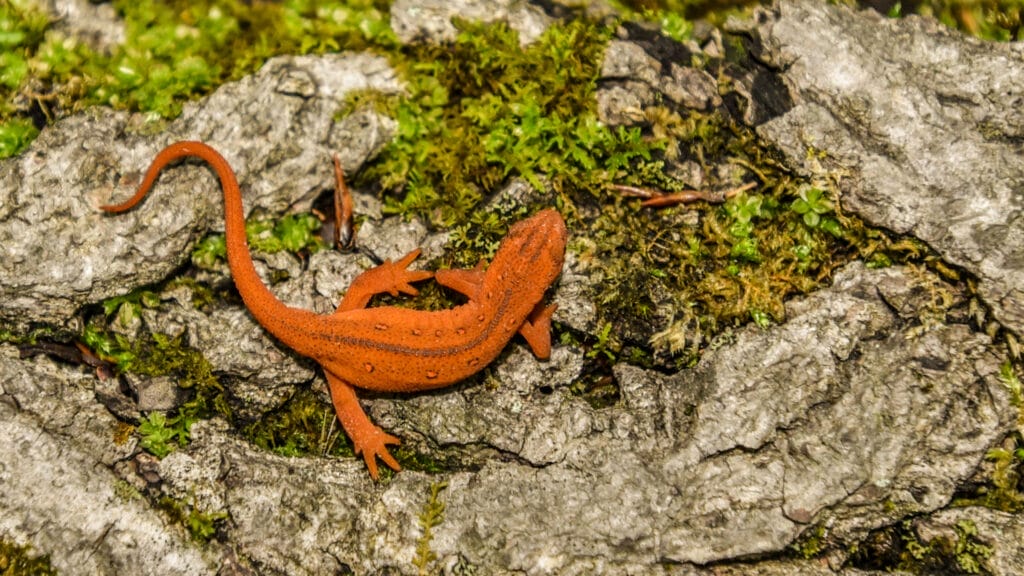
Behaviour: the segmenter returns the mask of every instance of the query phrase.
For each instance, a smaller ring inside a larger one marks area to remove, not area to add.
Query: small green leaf
[[[12,90],[18,88],[28,73],[28,64],[24,57],[19,53],[15,51],[0,53],[0,85]]]
[[[677,12],[665,11],[659,14],[659,21],[662,33],[678,42],[685,42],[691,38],[693,31],[693,24]]]
[[[798,214],[805,214],[811,211],[810,207],[807,201],[801,198],[797,198],[791,205],[791,209]]]
[[[0,124],[0,158],[12,157],[26,149],[39,133],[30,120],[16,118]]]
[[[750,238],[746,238],[733,245],[730,254],[731,257],[754,263],[759,263],[762,259],[756,239]]]
[[[757,326],[763,329],[767,328],[771,325],[772,321],[770,315],[760,310],[756,309],[752,309],[750,312],[751,318]]]
[[[226,258],[226,237],[220,233],[203,238],[193,250],[191,258],[194,265],[200,268],[209,270],[215,268],[219,262],[223,262]]]
[[[824,217],[820,220],[819,228],[822,230],[830,234],[836,238],[842,238],[844,233],[842,225],[836,220],[832,218]]]
[[[20,30],[0,30],[0,48],[7,49],[19,46],[25,40],[26,36],[24,32]]]
[[[167,428],[168,422],[164,414],[157,412],[153,412],[146,417],[140,424],[138,428],[140,436],[140,446],[145,450],[158,458],[163,458],[173,450],[173,446],[168,443],[175,437],[175,432]]]

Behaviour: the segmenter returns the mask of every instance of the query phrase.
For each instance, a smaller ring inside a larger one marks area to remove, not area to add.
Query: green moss
[[[125,336],[107,331],[96,323],[89,323],[85,327],[81,336],[82,342],[91,350],[101,358],[116,365],[119,369],[124,370],[127,365],[135,360],[131,344]]]
[[[176,377],[181,388],[194,388],[204,390],[222,390],[220,383],[212,372],[212,366],[199,351],[188,347],[184,342],[183,336],[172,337],[155,333],[132,344],[132,360],[124,367],[128,371],[142,375],[153,376],[171,375]]]
[[[167,496],[162,496],[157,503],[157,506],[171,517],[173,521],[180,523],[185,527],[194,541],[204,543],[210,541],[216,533],[218,525],[227,520],[229,516],[227,512],[221,511],[212,512],[200,510],[193,502],[189,503]]]
[[[180,416],[168,419],[163,413],[153,412],[142,420],[137,430],[140,437],[140,446],[145,450],[158,458],[162,458],[174,450],[176,441],[177,446],[186,446],[190,438],[190,427],[193,422],[184,416]]]
[[[285,456],[294,457],[313,455],[321,456],[330,455],[350,458],[355,456],[351,443],[340,428],[332,406],[320,401],[310,389],[303,389],[296,392],[281,408],[244,428],[243,435],[259,447]]]
[[[415,451],[406,445],[399,445],[393,449],[393,455],[400,464],[403,470],[409,470],[423,472],[429,474],[439,474],[453,469],[449,462],[437,459],[427,454]]]
[[[116,312],[117,318],[122,326],[129,326],[135,319],[139,318],[143,308],[153,309],[159,306],[160,302],[159,295],[155,292],[145,287],[134,290],[130,293],[110,298],[101,303],[105,315],[110,316]]]
[[[98,312],[90,317],[78,339],[101,359],[113,363],[118,372],[150,377],[170,376],[174,378],[177,386],[189,391],[190,399],[168,414],[156,412],[144,416],[137,428],[128,427],[114,436],[116,440],[134,432],[138,434],[141,448],[160,458],[189,442],[191,427],[196,421],[218,415],[231,419],[231,412],[226,393],[213,371],[213,367],[201,352],[186,345],[183,335],[172,337],[161,333],[144,334],[133,340],[122,334],[109,329],[108,322],[117,322],[126,327],[139,316],[142,308],[158,308],[161,303],[159,294],[168,289],[187,287],[191,292],[193,305],[198,307],[210,305],[214,296],[211,289],[189,277],[183,276],[169,281],[162,287],[138,289],[128,294],[111,298],[102,303]]]
[[[104,82],[83,84],[92,99],[172,116],[183,100],[250,71],[264,56],[281,51],[316,51],[363,43],[387,50],[408,85],[404,95],[352,94],[344,109],[371,105],[397,118],[398,135],[356,179],[383,190],[387,212],[416,213],[453,231],[451,249],[437,266],[470,266],[492,254],[508,224],[527,212],[525,205],[484,211],[482,199],[510,176],[522,176],[549,197],[535,201],[560,206],[574,228],[591,230],[588,238],[573,245],[605,276],[596,298],[602,307],[600,325],[611,326],[617,342],[597,341],[598,351],[623,350],[631,357],[646,356],[649,345],[681,366],[690,364],[703,345],[716,334],[749,320],[763,326],[782,320],[782,299],[814,289],[854,251],[888,264],[891,260],[850,244],[859,241],[857,224],[834,213],[829,183],[796,182],[746,129],[715,113],[678,112],[660,105],[645,110],[646,129],[609,129],[596,120],[594,94],[604,48],[612,29],[583,19],[554,24],[533,44],[520,48],[518,34],[504,24],[457,23],[462,32],[450,46],[421,44],[400,48],[373,23],[383,23],[387,4],[367,2],[316,9],[301,3],[242,5],[231,2],[144,2],[118,4],[128,24],[129,42],[104,64],[81,64],[82,74],[107,65]],[[665,161],[695,161],[708,173],[730,163],[746,174],[708,184],[718,189],[755,178],[759,189],[734,197],[721,206],[698,206],[699,229],[679,210],[647,211],[621,199],[612,182],[679,191],[684,184],[665,175]],[[276,222],[252,222],[248,227],[254,249],[312,251],[319,247],[312,216],[290,216]],[[46,23],[23,18],[25,32],[12,36],[28,58],[40,57]],[[213,236],[198,244],[192,260],[199,267],[217,266],[224,256],[223,237]],[[70,49],[49,71],[55,78],[76,69]],[[128,319],[144,299],[117,303]],[[177,49],[181,35],[195,36],[183,53]],[[664,330],[652,336],[648,328],[657,315]]]
[[[212,366],[200,352],[185,345],[181,336],[173,338],[162,334],[151,334],[132,342],[122,335],[107,332],[94,323],[89,323],[80,338],[87,346],[101,357],[115,363],[119,371],[148,376],[173,376],[179,387],[191,390],[192,398],[170,414],[152,413],[145,417],[137,429],[142,448],[159,457],[163,457],[177,446],[184,446],[190,438],[190,427],[197,421],[217,414],[230,418],[231,414],[223,388],[213,373]]]
[[[289,214],[277,220],[262,219],[246,222],[246,232],[250,246],[253,250],[266,253],[274,253],[282,251],[296,252],[305,251],[314,252],[324,246],[323,241],[314,233],[320,229],[320,221],[311,214]]]
[[[127,44],[106,57],[44,33],[49,25],[43,18],[6,8],[0,26],[0,47],[27,65],[9,67],[0,122],[15,117],[24,125],[25,111],[13,105],[34,73],[55,95],[48,112],[55,115],[95,102],[172,117],[186,100],[252,71],[269,55],[368,47],[386,52],[407,85],[402,95],[354,92],[342,106],[342,115],[367,105],[396,118],[397,136],[354,180],[382,192],[386,212],[418,215],[453,232],[448,253],[435,265],[469,267],[492,255],[508,225],[530,211],[532,203],[558,206],[574,231],[571,248],[600,280],[593,298],[599,304],[598,335],[576,337],[588,350],[588,375],[572,390],[603,406],[618,397],[606,369],[615,361],[692,365],[709,343],[748,321],[763,326],[784,320],[783,299],[822,287],[836,267],[859,257],[878,267],[924,255],[921,244],[893,239],[841,213],[834,202],[836,183],[827,173],[800,180],[745,127],[716,112],[679,111],[663,104],[643,110],[643,127],[612,130],[597,120],[594,97],[604,49],[614,28],[582,19],[553,24],[535,43],[521,48],[517,33],[504,24],[457,23],[460,33],[452,44],[398,46],[386,24],[388,3],[365,0],[345,3],[281,2],[142,2],[115,4],[127,23]],[[142,349],[118,337],[86,331],[91,345],[126,369],[143,370],[141,361],[182,378],[199,392],[189,413],[227,412],[224,397],[206,365],[164,341]],[[331,453],[347,443],[323,432],[335,425],[333,414],[320,403],[301,400],[249,434],[256,443],[285,454]],[[623,197],[613,183],[677,192],[687,185],[665,171],[687,163],[702,170],[708,190],[738,190],[742,184],[757,184],[719,204],[704,203],[653,211]],[[247,235],[255,250],[308,252],[319,248],[315,219],[307,215],[247,224]],[[701,13],[704,2],[656,2],[633,6],[679,40],[692,30],[680,13]],[[522,177],[539,190],[526,204],[484,209],[484,200],[512,176]],[[220,266],[225,254],[224,236],[211,236],[197,244],[192,261],[196,267]],[[724,63],[701,63],[730,90],[724,67],[745,57],[743,43],[726,35],[729,57]],[[144,290],[107,303],[130,320],[149,300]],[[431,309],[450,306],[450,297],[428,283],[420,305]],[[177,415],[152,428],[154,440],[178,426]],[[172,445],[183,437],[175,432],[163,444]]]
[[[664,35],[678,42],[684,42],[691,39],[693,31],[693,23],[677,12],[667,11],[656,12],[645,14],[645,18],[658,22]]]
[[[16,330],[0,323],[0,343],[8,343],[16,345],[35,345],[39,340],[54,337],[57,331],[48,326],[39,326],[32,328],[27,331]]]
[[[748,16],[752,8],[759,5],[772,4],[767,0],[618,0],[614,2],[625,10],[629,17],[658,22],[661,16],[668,14],[676,14],[691,20],[704,19],[715,25],[721,25],[730,16],[739,17]]]
[[[1013,363],[1008,360],[1001,365],[999,378],[1001,382],[1010,394],[1010,399],[1011,405],[1018,409],[1018,414],[1017,425],[1019,433],[1024,433],[1024,395],[1022,395],[1022,385],[1016,374],[1016,370]]]
[[[59,573],[51,566],[49,555],[37,556],[32,554],[31,547],[18,545],[5,539],[0,539],[0,576],[55,576]]]
[[[907,520],[897,525],[873,532],[857,548],[851,556],[850,564],[856,568],[868,570],[900,570],[916,574],[990,574],[986,561],[994,550],[979,539],[975,524],[969,520],[962,520],[953,526],[955,538],[940,535],[925,543],[918,539],[911,522]]]
[[[915,13],[934,17],[948,26],[986,40],[1003,41],[1017,41],[1024,40],[1024,27],[1022,17],[1024,13],[1024,5],[1018,0],[925,0],[913,3],[916,8]],[[897,9],[889,16],[903,16],[902,10]]]
[[[374,100],[375,106],[393,115],[399,123],[396,137],[358,177],[357,182],[382,188],[386,192],[385,207],[388,212],[417,214],[448,228],[482,216],[474,216],[484,197],[509,176],[521,176],[539,189],[549,189],[559,196],[573,190],[594,192],[636,158],[649,157],[652,146],[642,141],[638,130],[612,130],[597,122],[593,97],[602,56],[610,31],[584,20],[553,24],[534,44],[520,48],[518,34],[504,24],[457,23],[462,31],[450,46],[421,45],[408,48],[403,58],[395,61],[408,83],[408,94]]]
[[[1024,444],[1019,433],[1014,433],[1006,439],[1001,447],[991,449],[986,455],[986,460],[992,462],[991,475],[984,484],[974,487],[970,492],[959,494],[952,504],[956,506],[984,506],[1005,512],[1018,513],[1024,510],[1024,494],[1021,490],[1021,471],[1024,464]]]
[[[222,234],[212,234],[199,241],[193,249],[191,256],[192,264],[198,268],[210,270],[214,269],[226,262],[227,251],[226,244],[226,237]]]
[[[1024,482],[1022,472],[1024,465],[1024,405],[1022,401],[1021,383],[1016,375],[1016,367],[1009,359],[1000,367],[1000,380],[1010,393],[1010,402],[1018,411],[1017,430],[1009,435],[1000,446],[989,450],[985,459],[992,463],[990,475],[985,482],[958,495],[952,504],[956,506],[983,506],[1010,513],[1018,513],[1024,510]]]
[[[191,391],[191,399],[167,416],[153,412],[140,424],[138,431],[142,440],[141,445],[159,457],[173,449],[175,440],[178,446],[185,446],[190,439],[190,429],[195,422],[217,415],[231,419],[231,412],[224,389],[212,372],[212,366],[200,352],[184,345],[182,337],[172,338],[159,334],[155,334],[134,344],[132,352],[134,358],[127,366],[127,371],[150,376],[170,375],[176,378],[178,386]]]
[[[302,254],[313,253],[327,247],[318,234],[322,224],[313,214],[288,214],[278,219],[258,218],[247,221],[245,226],[247,240],[252,251],[271,254],[283,251]],[[195,266],[205,269],[214,269],[226,262],[227,253],[225,236],[221,234],[212,234],[199,241],[193,250],[191,259]]]
[[[4,122],[0,122],[0,158],[4,158],[16,155],[28,147],[38,134],[39,130],[27,119],[14,118]],[[4,62],[0,62],[1,68]]]
[[[134,486],[125,480],[117,480],[114,485],[114,493],[125,502],[140,500],[144,497]]]
[[[311,389],[300,389],[282,407],[243,428],[242,435],[261,448],[287,457],[328,456],[351,459],[356,457],[350,440],[340,427],[332,405],[322,401]],[[391,448],[391,452],[403,469],[420,471],[436,474],[446,469],[443,463],[424,454],[414,451],[403,445]],[[382,477],[387,478],[390,472],[386,466],[381,468]]]
[[[420,576],[435,573],[429,569],[435,564],[437,557],[430,547],[433,536],[432,530],[441,524],[444,520],[445,505],[440,499],[440,494],[447,486],[447,482],[433,483],[430,488],[430,496],[419,516],[418,521],[422,533],[417,543],[413,564],[418,570]]]
[[[651,136],[664,142],[666,160],[698,166],[704,177],[704,190],[721,191],[722,203],[692,202],[684,206],[657,210],[642,208],[612,191],[605,191],[599,214],[586,226],[589,234],[575,245],[582,261],[593,262],[601,279],[597,295],[602,323],[612,322],[624,348],[652,346],[658,357],[680,367],[690,365],[714,339],[736,327],[751,321],[762,327],[784,320],[784,300],[819,288],[829,281],[832,271],[855,258],[906,262],[930,256],[923,245],[892,238],[839,211],[833,199],[837,191],[835,179],[824,171],[807,179],[792,175],[775,151],[762,144],[751,130],[715,112],[703,114],[690,112],[684,117],[669,109],[646,110]],[[622,182],[643,189],[674,191],[656,165],[628,174]],[[663,325],[663,330],[651,335],[650,326]]]
[[[752,131],[717,112],[703,113],[653,106],[643,111],[644,129],[611,130],[596,123],[593,99],[607,28],[582,20],[553,25],[537,43],[519,49],[517,34],[506,26],[460,23],[461,31],[453,45],[409,47],[396,63],[410,86],[406,95],[356,94],[342,107],[349,111],[368,105],[397,118],[398,137],[357,177],[362,184],[381,187],[388,212],[417,214],[453,231],[449,252],[438,265],[467,267],[492,254],[508,224],[527,212],[524,207],[482,210],[483,198],[511,176],[521,176],[542,192],[534,201],[557,205],[570,219],[570,228],[588,231],[570,245],[598,274],[599,325],[608,330],[591,343],[591,358],[623,353],[632,358],[650,358],[649,349],[680,367],[692,364],[710,340],[750,320],[761,327],[784,320],[784,299],[822,287],[834,269],[859,256],[875,267],[908,260],[896,241],[843,214],[834,207],[835,180],[824,173],[812,180],[798,179],[785,168],[780,157],[760,143]],[[611,185],[622,184],[670,192],[685,189],[685,183],[666,175],[666,166],[690,162],[701,169],[708,190],[737,190],[722,205],[704,203],[658,211],[641,209]],[[661,332],[650,334],[651,325],[662,325]]]
[[[596,409],[606,408],[617,403],[621,395],[616,381],[611,375],[611,366],[603,363],[597,363],[589,366],[586,371],[573,381],[569,388],[569,392],[584,399],[592,407]]]
[[[225,82],[256,71],[269,56],[371,48],[392,49],[397,45],[388,24],[389,4],[386,0],[351,0],[344,2],[313,2],[309,0],[288,0],[284,2],[247,2],[240,0],[185,1],[119,0],[113,4],[125,25],[126,39],[108,54],[97,53],[84,44],[54,31],[46,15],[30,7],[30,3],[7,0],[0,5],[0,157],[18,153],[34,135],[25,126],[33,105],[38,106],[48,122],[89,105],[103,104],[125,109],[153,113],[153,120],[176,117],[187,100],[207,94]]]
[[[790,550],[794,552],[800,557],[807,560],[818,556],[827,549],[827,530],[824,525],[819,524],[811,529],[805,530],[801,535],[798,540],[789,546]]]
[[[993,554],[993,548],[980,541],[976,525],[971,520],[961,520],[954,527],[957,537],[954,550],[957,563],[967,574],[976,574],[987,573],[986,560]]]
[[[192,305],[198,309],[202,309],[210,306],[216,301],[217,295],[213,289],[189,276],[182,276],[171,280],[164,286],[164,290],[168,291],[180,288],[185,288],[190,292]]]

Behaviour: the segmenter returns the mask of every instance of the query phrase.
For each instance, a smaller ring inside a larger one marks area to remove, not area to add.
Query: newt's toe
[[[420,253],[420,249],[418,247],[396,262],[387,261],[379,267],[387,270],[390,275],[390,280],[389,285],[386,289],[393,296],[398,296],[399,292],[415,296],[419,292],[410,284],[431,278],[433,274],[431,271],[411,270],[406,269]]]
[[[390,454],[385,445],[391,444],[396,445],[400,444],[400,439],[384,432],[378,428],[371,434],[354,442],[356,455],[362,454],[370,474],[374,480],[378,480],[379,476],[376,459],[378,458],[395,471],[400,471],[401,467],[395,459]]]

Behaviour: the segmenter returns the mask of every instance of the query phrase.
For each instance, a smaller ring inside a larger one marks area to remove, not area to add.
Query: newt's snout
[[[505,241],[510,246],[518,246],[513,251],[516,255],[517,268],[527,265],[538,284],[549,284],[561,271],[567,239],[567,230],[562,216],[555,209],[545,209],[526,219],[518,222],[511,227]],[[500,259],[501,251],[496,259]]]

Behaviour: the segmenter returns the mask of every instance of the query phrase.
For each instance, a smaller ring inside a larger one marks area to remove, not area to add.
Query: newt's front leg
[[[400,471],[400,466],[387,450],[386,445],[401,443],[398,438],[388,434],[372,423],[361,407],[352,386],[325,369],[325,373],[334,407],[339,420],[354,446],[354,450],[357,455],[362,454],[370,474],[375,481],[379,478],[376,459],[378,456],[383,462],[396,471]]]
[[[372,296],[385,292],[397,297],[399,292],[414,296],[419,293],[410,283],[430,279],[434,274],[429,271],[411,271],[406,269],[417,256],[422,252],[417,248],[406,255],[396,263],[388,259],[382,264],[362,273],[354,279],[342,300],[336,309],[336,313],[365,308]]]
[[[400,466],[387,450],[386,444],[399,444],[399,439],[384,432],[370,421],[360,405],[354,390],[350,384],[332,373],[327,367],[322,365],[329,386],[331,398],[338,418],[347,434],[353,443],[356,454],[362,454],[372,477],[378,480],[377,457],[394,470],[400,470]],[[385,292],[397,296],[399,292],[415,296],[418,292],[410,283],[430,278],[433,274],[428,271],[411,271],[406,269],[421,252],[417,248],[396,262],[387,260],[380,265],[362,273],[353,281],[335,312],[340,313],[365,308],[373,295]]]

